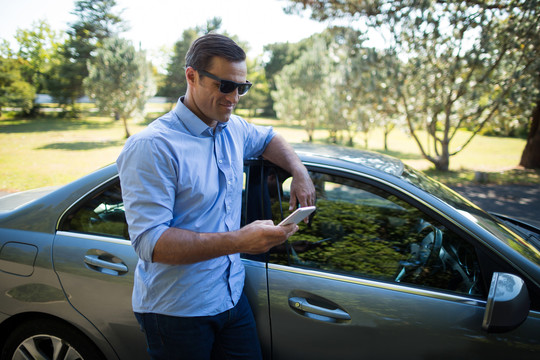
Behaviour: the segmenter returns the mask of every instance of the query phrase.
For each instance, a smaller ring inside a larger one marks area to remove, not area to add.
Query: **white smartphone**
[[[277,225],[286,225],[294,223],[298,223],[307,217],[313,212],[315,211],[316,207],[317,206],[307,206],[309,207],[304,207],[298,208],[286,218],[281,222]]]

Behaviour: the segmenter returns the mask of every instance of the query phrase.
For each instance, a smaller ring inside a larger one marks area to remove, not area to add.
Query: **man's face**
[[[195,109],[190,109],[208,125],[214,127],[219,122],[227,122],[239,100],[238,89],[230,93],[223,93],[219,91],[220,82],[205,76],[203,76],[196,72],[191,91],[193,103]],[[212,62],[210,68],[204,70],[222,79],[242,83],[246,81],[247,69],[245,61],[237,62],[230,62],[223,58],[215,57]]]

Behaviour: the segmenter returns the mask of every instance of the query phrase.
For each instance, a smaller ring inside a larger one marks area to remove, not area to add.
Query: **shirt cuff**
[[[154,248],[157,242],[162,235],[169,227],[163,224],[148,230],[139,236],[139,238],[132,242],[134,248],[137,254],[141,260],[148,262],[152,262]]]

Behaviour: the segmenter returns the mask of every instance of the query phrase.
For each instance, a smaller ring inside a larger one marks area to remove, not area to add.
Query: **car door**
[[[487,291],[478,254],[478,244],[464,234],[457,232],[422,205],[393,189],[369,179],[341,170],[310,166],[309,170],[317,191],[317,210],[308,225],[301,223],[300,229],[286,244],[270,251],[268,262],[268,295],[273,359],[333,359],[358,358],[381,359],[395,358],[406,359],[433,358],[536,358],[540,349],[536,332],[540,324],[538,314],[531,316],[517,330],[502,334],[488,334],[481,329]],[[280,170],[268,168],[265,172],[267,193],[273,218],[277,222],[287,215],[290,177]]]
[[[148,359],[144,337],[132,311],[131,298],[133,283],[133,275],[137,261],[137,257],[130,243],[125,218],[119,178],[114,178],[86,196],[65,213],[60,221],[54,241],[53,254],[54,267],[63,288],[72,306],[89,320],[104,335],[114,348],[120,359]]]

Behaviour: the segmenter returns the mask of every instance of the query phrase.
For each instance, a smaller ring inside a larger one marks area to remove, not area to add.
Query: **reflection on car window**
[[[415,207],[387,192],[367,184],[335,175],[310,172],[317,191],[317,211],[308,225],[300,223],[300,229],[285,245],[273,249],[270,255],[270,262],[394,282],[414,284],[471,295],[482,295],[479,265],[474,247]],[[282,176],[275,189],[269,189],[273,219],[276,223],[288,214],[290,177]],[[273,188],[275,181],[268,180],[268,186]],[[279,198],[272,195],[279,194]]]
[[[98,194],[86,199],[70,213],[67,216],[63,223],[60,230],[78,232],[99,235],[118,237],[129,240],[128,232],[121,193],[120,182],[116,181]]]

